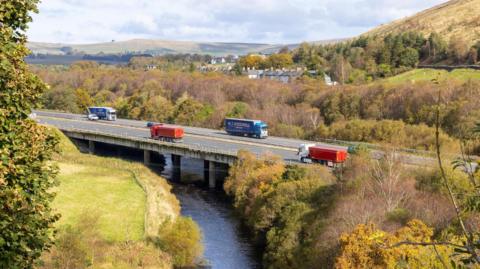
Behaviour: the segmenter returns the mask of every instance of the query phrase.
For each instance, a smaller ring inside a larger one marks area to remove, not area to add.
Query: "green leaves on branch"
[[[38,102],[39,97],[46,87],[38,78],[29,72],[23,58],[28,54],[28,50],[25,46],[26,38],[24,33],[27,28],[27,23],[31,21],[30,12],[36,12],[37,0],[2,0],[0,6],[0,161],[0,268],[32,268],[36,260],[53,242],[53,223],[60,217],[51,210],[50,203],[54,197],[50,189],[56,184],[54,177],[57,169],[48,163],[51,158],[57,143],[57,138],[47,132],[46,128],[38,125],[27,117]]]

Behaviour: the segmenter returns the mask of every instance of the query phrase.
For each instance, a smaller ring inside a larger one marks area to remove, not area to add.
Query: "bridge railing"
[[[191,143],[187,144],[179,143],[174,143],[162,141],[155,140],[148,138],[143,138],[131,136],[126,133],[113,134],[109,133],[99,132],[73,128],[60,128],[62,131],[83,134],[105,137],[110,137],[116,139],[124,139],[130,141],[137,142],[141,142],[160,145],[168,147],[181,148],[186,150],[217,154],[222,155],[233,157],[237,157],[237,151],[221,149],[217,147],[211,146],[207,146],[197,143]]]

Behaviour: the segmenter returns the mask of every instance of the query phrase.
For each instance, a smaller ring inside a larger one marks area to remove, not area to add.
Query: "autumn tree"
[[[31,12],[37,12],[37,0],[13,0],[9,1],[1,1],[0,10],[0,157],[0,223],[0,268],[32,268],[36,259],[52,244],[52,232],[53,224],[59,217],[52,212],[50,203],[54,197],[50,189],[55,183],[54,178],[55,170],[49,162],[57,142],[56,138],[48,133],[45,127],[39,126],[32,120],[28,116],[39,100],[40,95],[46,88],[39,78],[30,73],[23,59],[30,53],[25,45],[27,25],[31,20]]]
[[[266,66],[269,67],[276,69],[284,68],[292,65],[294,63],[293,62],[291,54],[284,53],[280,53],[278,54],[273,54],[268,57],[266,61]]]
[[[84,112],[88,109],[88,107],[92,105],[93,103],[93,101],[91,97],[87,91],[81,88],[77,88],[75,92],[76,97],[76,101],[79,108]]]
[[[210,106],[202,104],[202,103],[188,96],[188,94],[184,94],[182,97],[177,100],[174,110],[173,115],[175,123],[187,125],[191,126],[198,125],[202,123],[212,114],[213,110]]]
[[[342,54],[336,54],[331,63],[332,73],[335,79],[341,83],[345,83],[349,77],[351,72],[352,68],[350,64],[344,57]]]
[[[160,226],[158,235],[146,239],[158,248],[168,253],[172,256],[174,265],[177,267],[189,267],[198,262],[198,258],[202,256],[203,252],[203,247],[200,243],[202,239],[202,234],[197,224],[190,218],[180,217],[174,220],[166,219]]]
[[[230,168],[228,177],[225,182],[224,187],[226,193],[233,196],[235,200],[234,205],[243,215],[247,216],[250,214],[257,197],[271,188],[272,184],[280,180],[284,170],[284,164],[278,156],[266,155],[260,160],[257,160],[255,155],[246,151],[239,151],[237,160],[234,165]]]
[[[466,59],[469,49],[468,45],[466,41],[462,36],[458,35],[455,35],[451,37],[449,45],[449,49],[448,51],[453,60],[457,63],[459,63]]]
[[[430,56],[437,60],[439,59],[443,59],[446,53],[447,48],[447,44],[443,39],[438,33],[432,32],[434,33],[431,33],[428,39],[428,52],[429,56]]]
[[[450,268],[445,266],[449,259],[449,255],[452,254],[452,249],[445,246],[431,246],[427,247],[411,244],[409,245],[401,243],[408,241],[415,242],[423,242],[427,243],[431,242],[433,231],[422,222],[418,220],[411,220],[405,227],[401,228],[392,234],[380,230],[373,224],[360,224],[350,233],[342,235],[340,239],[340,252],[335,264],[335,268],[339,269],[348,268]]]
[[[245,68],[254,68],[258,69],[265,65],[265,61],[263,57],[259,55],[255,55],[251,54],[240,58],[239,61],[240,66],[244,67]]]
[[[469,52],[468,57],[468,63],[471,64],[475,64],[478,60],[478,50],[474,47],[472,47]]]

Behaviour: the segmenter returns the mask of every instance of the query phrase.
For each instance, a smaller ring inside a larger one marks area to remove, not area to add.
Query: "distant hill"
[[[480,41],[480,0],[452,0],[447,2],[423,11],[409,17],[397,20],[387,24],[382,25],[367,32],[365,35],[379,35],[383,36],[392,33],[399,33],[407,31],[417,31],[427,35],[433,32],[438,32],[447,42],[454,35],[459,35],[472,45],[475,41]]]
[[[64,55],[69,54],[96,54],[100,53],[109,54],[142,53],[147,53],[155,55],[186,53],[195,54],[206,54],[223,56],[228,55],[244,55],[250,53],[271,53],[276,52],[287,45],[290,49],[296,48],[299,44],[266,44],[244,43],[201,42],[183,41],[156,40],[140,39],[135,39],[133,40],[114,42],[90,44],[72,44],[50,43],[29,42],[28,47],[33,53],[38,54]],[[313,42],[317,44],[326,43],[334,43],[341,40],[326,40]]]
[[[29,42],[28,46],[34,53],[38,53],[62,55],[72,51],[75,54],[95,54],[102,53],[109,54],[142,53],[149,53],[157,55],[180,53],[193,53],[219,55],[236,54],[244,54],[251,51],[255,52],[268,51],[274,51],[282,47],[279,45],[259,44],[237,43],[197,42],[183,41],[154,40],[139,39],[115,42],[89,44],[61,44]]]

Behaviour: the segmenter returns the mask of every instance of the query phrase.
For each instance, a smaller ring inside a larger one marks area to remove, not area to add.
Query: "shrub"
[[[437,246],[435,251],[432,247],[409,245],[394,246],[397,242],[430,242],[434,231],[418,220],[412,220],[404,227],[398,230],[394,234],[390,234],[376,228],[375,224],[360,224],[351,233],[342,235],[340,239],[340,253],[335,264],[335,268],[442,268],[442,262],[438,258],[439,255],[444,262],[448,261],[453,250],[444,246]]]
[[[302,127],[297,126],[293,125],[281,124],[279,124],[275,126],[271,132],[277,136],[293,138],[303,138],[305,133]]]
[[[153,243],[157,247],[163,251],[171,255],[173,260],[173,264],[177,266],[191,266],[198,262],[198,258],[202,255],[203,251],[201,240],[202,235],[200,230],[196,223],[190,218],[180,217],[175,220],[176,221],[166,220],[160,228],[159,235],[156,237],[149,238],[149,241]]]
[[[408,222],[407,221],[411,219],[411,214],[407,209],[403,208],[397,208],[389,212],[387,212],[387,217],[386,215],[387,220],[400,223],[403,225],[404,225]]]

